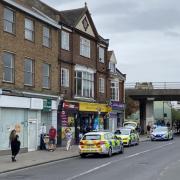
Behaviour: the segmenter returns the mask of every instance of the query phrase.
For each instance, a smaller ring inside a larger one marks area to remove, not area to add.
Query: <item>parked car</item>
[[[151,133],[151,137],[150,135],[151,139],[151,141],[156,140],[168,140],[173,139],[173,133],[171,129],[167,127],[163,126],[158,126],[154,129],[153,130]]]
[[[123,153],[124,151],[123,143],[122,140],[113,135],[113,133],[109,132],[89,132],[84,135],[80,141],[79,146],[79,152],[81,157],[84,157],[89,154],[102,154],[110,156],[108,157],[112,156],[113,153]]]
[[[115,134],[116,136],[121,138],[123,142],[123,144],[129,146],[134,145],[138,145],[139,143],[139,135],[135,129],[134,129],[123,127],[124,128],[117,129],[115,132]]]
[[[129,121],[123,123],[123,127],[128,128],[130,128],[136,130],[138,126],[137,122]]]

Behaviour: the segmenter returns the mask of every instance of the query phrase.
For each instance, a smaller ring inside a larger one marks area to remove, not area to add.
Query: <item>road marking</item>
[[[110,162],[103,164],[94,168],[79,174],[74,176],[67,179],[65,180],[72,180],[84,175],[88,174],[101,168],[102,168],[111,164],[111,162]]]
[[[102,168],[110,165],[114,163],[116,163],[125,159],[127,159],[135,157],[146,153],[152,151],[160,149],[173,144],[176,142],[171,142],[173,143],[170,143],[160,146],[153,148],[143,151],[137,153],[124,157],[121,158],[117,160],[114,160],[109,162],[96,167],[89,170],[85,171],[81,173],[66,179],[64,180],[73,180],[77,178],[88,174]]]

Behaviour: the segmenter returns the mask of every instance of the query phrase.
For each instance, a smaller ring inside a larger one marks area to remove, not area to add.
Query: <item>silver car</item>
[[[159,126],[155,128],[151,133],[151,141],[156,140],[169,140],[173,139],[173,133],[171,129],[167,127],[163,126]]]

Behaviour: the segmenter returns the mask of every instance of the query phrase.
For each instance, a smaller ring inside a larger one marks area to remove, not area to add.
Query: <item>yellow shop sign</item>
[[[80,102],[79,105],[79,111],[83,111],[94,112],[110,112],[111,111],[110,107],[107,106],[107,104],[102,104],[94,103],[90,103]]]

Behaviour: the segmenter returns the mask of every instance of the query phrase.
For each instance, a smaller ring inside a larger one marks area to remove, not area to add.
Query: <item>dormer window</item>
[[[104,48],[100,47],[99,48],[99,62],[105,63],[104,62]]]
[[[116,69],[115,64],[110,62],[109,65],[110,72],[111,72],[115,73],[116,71]]]

